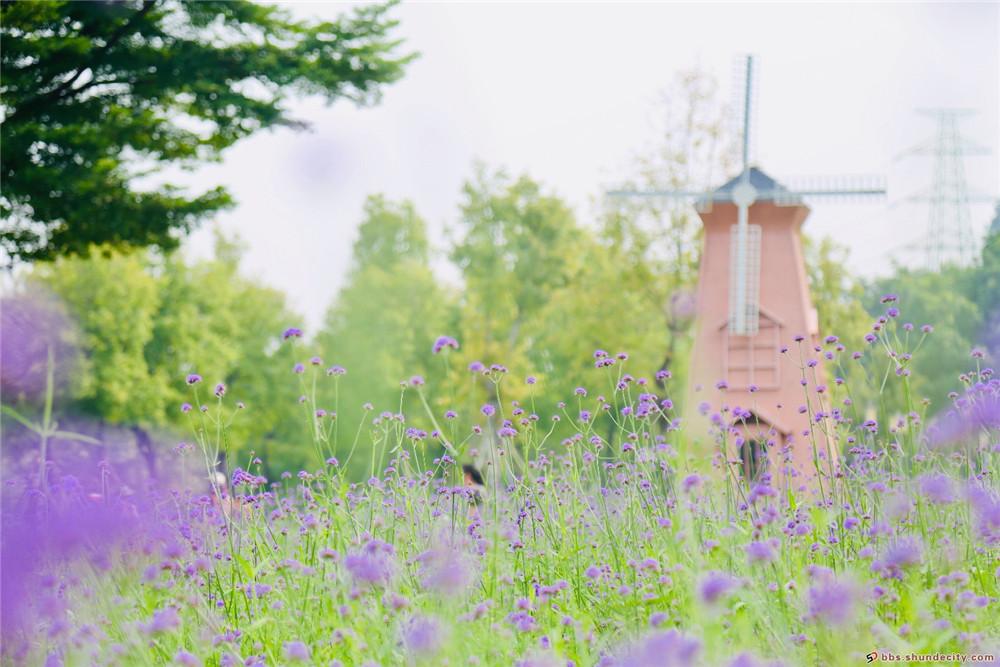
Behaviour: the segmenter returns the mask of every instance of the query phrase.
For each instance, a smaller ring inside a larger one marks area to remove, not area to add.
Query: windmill
[[[813,345],[819,344],[818,320],[810,295],[799,229],[810,211],[802,199],[819,197],[856,200],[885,194],[884,180],[878,177],[863,177],[810,179],[803,187],[785,187],[750,163],[751,127],[754,93],[754,60],[746,57],[740,103],[742,168],[736,177],[712,191],[609,191],[611,197],[665,197],[691,200],[697,209],[705,231],[698,282],[697,313],[688,384],[713,388],[720,380],[728,383],[726,402],[754,406],[753,420],[763,428],[754,435],[745,426],[739,458],[756,460],[763,454],[763,440],[774,440],[779,447],[794,444],[811,428],[809,414],[801,415],[796,408],[806,400],[797,374],[783,368],[778,349],[793,346],[798,335]],[[813,465],[799,454],[797,463],[808,472]],[[699,400],[692,393],[687,404],[689,415]],[[760,472],[744,465],[745,477]],[[761,439],[760,432],[772,435]]]

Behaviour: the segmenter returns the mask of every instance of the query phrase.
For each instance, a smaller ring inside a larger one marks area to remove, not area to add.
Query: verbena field
[[[317,382],[336,383],[342,369],[302,358],[289,381],[300,381],[320,468],[265,480],[253,458],[208,490],[154,492],[132,504],[82,487],[72,476],[24,493],[3,514],[3,663],[59,665],[862,665],[871,651],[878,660],[929,661],[941,653],[1000,656],[1000,481],[1000,383],[976,349],[957,377],[950,408],[932,414],[916,396],[900,414],[853,405],[843,368],[862,363],[876,387],[909,382],[908,364],[929,332],[904,324],[889,296],[886,309],[866,341],[825,340],[822,350],[803,347],[786,352],[787,371],[803,373],[803,401],[816,426],[799,440],[798,456],[812,457],[822,477],[813,483],[781,472],[792,453],[772,452],[773,466],[756,481],[742,479],[734,424],[754,406],[732,404],[723,387],[704,391],[716,451],[693,450],[694,435],[650,378],[632,377],[627,355],[596,352],[593,385],[576,391],[558,415],[536,414],[530,400],[517,404],[504,398],[505,385],[534,381],[498,365],[469,370],[495,382],[496,398],[473,414],[452,387],[428,387],[416,376],[403,389],[425,397],[423,414],[372,413],[361,426],[340,424],[313,402]],[[233,419],[254,419],[224,387],[191,375],[191,443],[176,446],[177,465],[205,470],[227,449],[226,426]],[[475,450],[488,461],[482,504],[463,483],[461,468]],[[369,481],[351,484],[341,471],[360,454],[371,456]],[[445,362],[455,341],[441,337],[433,347]],[[818,385],[811,358],[825,366],[829,388]],[[551,436],[557,422],[574,425],[571,438]],[[301,333],[291,328],[283,336],[291,346]]]

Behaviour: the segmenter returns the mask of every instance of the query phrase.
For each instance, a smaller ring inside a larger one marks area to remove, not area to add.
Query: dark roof
[[[750,167],[749,179],[751,184],[758,192],[757,201],[773,201],[777,199],[786,200],[796,198],[787,188],[773,179],[757,167]],[[719,203],[732,203],[732,192],[736,185],[741,179],[741,173],[711,193],[711,201]],[[787,193],[785,197],[777,196],[783,193]]]

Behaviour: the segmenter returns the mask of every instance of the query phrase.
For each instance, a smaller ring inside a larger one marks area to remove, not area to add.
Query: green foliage
[[[579,263],[582,235],[571,210],[557,197],[543,194],[539,185],[524,175],[514,182],[501,171],[489,175],[484,165],[478,165],[475,180],[466,183],[462,189],[466,199],[461,208],[461,218],[453,233],[457,238],[449,256],[461,271],[465,287],[463,322],[468,327],[463,333],[463,338],[478,348],[485,359],[512,363],[523,356],[528,341],[522,334],[521,328],[539,314],[553,292],[567,286]]]
[[[982,343],[991,351],[994,358],[1000,357],[1000,204],[998,204],[996,215],[984,242],[977,278],[973,282],[973,299],[977,304],[983,317]]]
[[[167,249],[177,247],[178,233],[188,232],[197,221],[233,203],[223,188],[216,188],[193,197],[168,184],[153,190],[135,183],[137,178],[173,163],[188,166],[219,158],[222,150],[257,131],[276,126],[304,127],[304,122],[290,118],[283,103],[288,96],[319,95],[331,103],[341,98],[368,105],[377,101],[382,85],[397,80],[413,55],[398,56],[399,42],[387,38],[395,23],[385,17],[391,4],[356,8],[351,16],[320,23],[294,21],[284,9],[240,0],[189,2],[154,0],[108,2],[3,1],[0,30],[4,46],[0,58],[4,148],[2,213],[6,220],[0,242],[10,257],[31,260],[86,252],[92,243],[127,248],[154,244]]]
[[[656,338],[662,349],[656,365],[669,370],[683,382],[694,314],[694,298],[701,247],[701,223],[690,201],[665,197],[617,197],[604,199],[600,220],[600,240],[610,251],[618,268],[616,285],[620,293],[642,302],[642,320],[653,316],[658,322]],[[619,190],[678,191],[699,192],[717,186],[736,166],[736,144],[725,130],[724,107],[718,98],[718,83],[711,74],[695,68],[680,72],[662,93],[655,117],[656,140],[653,145],[637,156],[634,176],[614,187]]]
[[[417,214],[412,202],[405,201],[397,206],[380,195],[375,195],[367,198],[363,208],[364,220],[358,230],[358,238],[353,245],[353,262],[352,271],[355,276],[374,264],[386,270],[392,270],[401,262],[410,261],[425,264],[429,261],[429,244],[426,231],[426,224]]]
[[[821,334],[834,333],[843,340],[859,344],[869,327],[869,317],[862,304],[864,293],[864,286],[847,271],[848,249],[827,236],[817,241],[808,236],[803,235],[803,249],[812,298],[818,312],[819,326]]]
[[[917,329],[926,324],[933,326],[934,333],[924,341],[922,352],[911,364],[913,394],[918,401],[924,398],[929,399],[931,413],[938,412],[947,402],[947,392],[958,383],[957,374],[969,366],[969,353],[976,345],[981,332],[982,312],[969,295],[978,270],[947,267],[939,272],[901,268],[892,277],[876,281],[867,288],[866,302],[878,303],[879,295],[896,294],[899,298],[900,310],[905,309],[908,319]],[[901,384],[883,392],[883,400],[898,412],[906,410]],[[885,308],[868,310],[873,317],[885,316]]]
[[[336,382],[336,393],[328,380],[321,394],[327,402],[318,406],[338,415],[337,421],[353,431],[361,421],[370,419],[364,405],[370,403],[377,414],[386,411],[395,414],[419,404],[413,392],[401,393],[400,383],[420,374],[430,385],[438,385],[445,377],[440,365],[431,363],[431,345],[450,328],[450,298],[427,266],[428,252],[425,221],[416,214],[411,202],[396,205],[377,195],[368,199],[365,206],[365,218],[359,229],[349,281],[340,291],[326,318],[323,329],[315,338],[315,349],[331,364],[344,367],[348,374]],[[353,471],[368,473],[367,464],[359,464]]]
[[[851,275],[846,268],[848,250],[827,236],[817,241],[803,234],[803,249],[812,299],[817,311],[821,336],[836,335],[841,343],[849,350],[861,349],[864,344],[864,335],[870,331],[871,317],[862,304],[865,293],[863,284]],[[827,370],[832,376],[847,380],[852,387],[851,401],[863,412],[878,403],[878,394],[873,383],[867,382],[860,365],[847,363]]]
[[[64,301],[83,332],[82,346],[86,362],[85,379],[77,400],[83,409],[112,423],[128,423],[164,413],[169,394],[169,387],[154,379],[155,371],[148,367],[145,356],[145,348],[152,338],[155,317],[161,305],[157,279],[149,272],[143,257],[109,250],[104,257],[90,261],[76,258],[41,267],[34,278]]]
[[[877,649],[884,660],[909,664],[993,653],[999,641],[997,563],[1000,453],[992,447],[1000,435],[996,380],[986,369],[962,381],[949,419],[934,425],[914,417],[895,425],[891,435],[847,416],[831,416],[816,428],[853,444],[854,460],[825,461],[826,477],[804,479],[782,466],[748,486],[739,461],[682,454],[687,433],[674,431],[664,441],[653,436],[657,410],[599,412],[592,421],[574,423],[568,444],[548,441],[546,425],[529,420],[491,438],[485,488],[479,504],[453,488],[461,463],[421,460],[428,441],[408,436],[402,419],[375,419],[362,427],[374,461],[394,461],[364,484],[352,484],[335,465],[272,484],[254,471],[233,476],[233,497],[210,503],[177,494],[151,494],[137,506],[93,508],[76,486],[51,487],[47,513],[11,512],[3,524],[6,613],[17,631],[4,636],[2,660],[41,665],[52,654],[71,664],[92,660],[115,664],[127,648],[130,664],[231,664],[250,654],[269,664],[511,664],[742,665],[781,661],[796,665],[856,666]],[[226,396],[193,422],[209,465],[226,426],[207,435],[201,425],[227,422],[232,398]],[[889,315],[864,362],[880,373],[886,347],[902,350],[903,322]],[[636,406],[639,390],[591,368],[587,390]],[[810,413],[828,406],[815,383],[807,381]],[[520,477],[500,486],[497,472],[515,467]],[[505,388],[497,397],[499,411],[513,405]],[[524,452],[525,466],[509,463],[514,449]],[[491,420],[477,414],[475,424],[489,430]],[[606,446],[628,440],[628,449]],[[439,396],[451,408],[457,398]]]
[[[269,465],[291,467],[304,464],[308,453],[297,448],[306,434],[296,409],[294,391],[278,381],[291,367],[280,369],[273,358],[281,332],[292,319],[281,293],[261,286],[239,275],[239,247],[221,237],[217,239],[217,258],[188,265],[179,258],[104,249],[87,258],[72,257],[37,266],[28,281],[48,289],[63,302],[81,331],[83,360],[77,371],[77,386],[69,407],[108,424],[136,425],[147,429],[172,428],[188,424],[179,408],[190,396],[183,379],[195,371],[213,385],[222,382],[247,406],[250,418],[236,420],[230,431],[232,454],[251,449],[269,455]]]

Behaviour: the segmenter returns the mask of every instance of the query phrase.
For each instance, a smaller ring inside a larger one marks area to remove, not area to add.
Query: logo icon
[[[875,661],[878,660],[878,653],[873,651],[873,652],[866,654],[867,663],[870,664]]]

